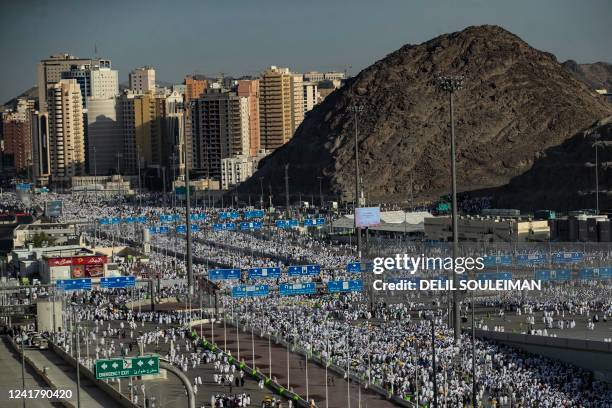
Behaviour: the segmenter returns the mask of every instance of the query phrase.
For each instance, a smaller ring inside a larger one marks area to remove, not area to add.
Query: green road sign
[[[132,357],[112,359],[96,360],[96,379],[103,379],[138,376],[145,375],[159,374],[159,356],[142,356],[140,357]]]

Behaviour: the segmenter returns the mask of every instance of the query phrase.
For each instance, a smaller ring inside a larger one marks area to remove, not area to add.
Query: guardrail
[[[87,367],[79,363],[80,364],[79,368],[80,374],[88,379],[117,402],[118,405],[125,408],[139,408],[137,404],[132,403],[129,398],[125,396],[109,384],[101,380],[96,379],[95,373]],[[50,340],[49,341],[49,347],[54,352],[71,366],[76,368],[77,360],[67,353],[57,345]]]
[[[388,392],[382,387],[376,384],[369,383],[367,388],[375,392],[385,398],[402,407],[413,408],[417,408],[416,404],[410,401],[405,400],[396,395],[390,396]],[[284,387],[273,381],[262,373],[250,367],[243,361],[238,364],[233,363],[239,368],[248,368],[251,375],[258,379],[263,379],[265,384],[280,395],[286,396],[280,390],[286,391]],[[332,362],[326,362],[320,355],[310,352],[307,358],[323,368],[327,363],[327,369],[343,377],[347,374],[346,370]],[[268,335],[258,337],[273,340],[277,344],[289,349],[293,353],[304,356],[306,356],[307,351],[302,348],[296,347],[284,340],[274,336]],[[195,330],[192,330],[192,336],[199,339],[206,345],[220,351],[229,358],[236,359],[224,352],[218,346],[200,338]],[[304,399],[295,393],[290,393],[298,398],[293,400],[298,403],[300,407],[311,407]],[[365,380],[351,372],[350,379],[361,386],[363,386]],[[226,321],[232,326],[236,327],[239,332],[242,329],[251,330],[250,326],[246,325],[236,325],[234,322]],[[190,324],[194,326],[198,324],[194,322]]]
[[[60,389],[47,375],[43,370],[39,369],[37,365],[24,353],[23,359],[49,387],[55,390],[59,390]],[[21,348],[15,343],[11,336],[3,336],[8,342],[11,347],[17,354],[21,356],[22,352]],[[67,408],[74,408],[77,406],[69,401],[63,400],[58,402]]]

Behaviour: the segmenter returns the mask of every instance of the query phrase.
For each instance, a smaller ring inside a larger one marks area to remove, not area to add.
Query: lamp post
[[[187,141],[184,137],[184,148],[185,172],[185,205],[186,215],[185,213],[186,221],[186,240],[187,245],[186,249],[187,255],[187,267],[188,289],[188,294],[190,300],[193,297],[194,293],[193,283],[194,284],[193,274],[192,255],[191,219],[190,221],[190,191],[189,166],[187,152]],[[186,121],[183,118],[182,128],[183,126],[183,134],[185,134]],[[186,111],[188,107],[181,103],[183,109]]]
[[[320,204],[321,209],[323,206],[323,202],[322,185],[322,181],[323,177],[322,176],[318,176],[317,178],[319,182],[319,186]]]
[[[363,106],[356,105],[348,107],[348,111],[354,113],[354,146],[355,168],[355,187],[354,210],[354,225],[356,236],[357,249],[357,253],[360,263],[361,261],[361,239],[360,230],[357,226],[356,210],[359,205],[360,192],[359,179],[359,165],[358,142],[358,114],[363,111]]]
[[[456,154],[454,124],[453,99],[454,93],[461,89],[463,85],[463,77],[459,76],[438,77],[438,85],[441,90],[449,94],[450,129],[451,181],[452,209],[452,221],[453,243],[452,251],[453,263],[452,278],[454,287],[458,289],[458,276],[454,269],[455,261],[458,255],[457,200],[456,173]],[[459,341],[460,331],[459,300],[457,291],[455,290],[452,295],[453,303],[452,314],[453,316],[452,323],[454,331],[454,340],[456,344]]]
[[[594,133],[590,136],[596,141],[591,145],[595,148],[595,173],[596,195],[596,214],[599,215],[599,192],[598,169],[598,148],[601,143],[600,141],[599,143],[600,136],[598,133]]]
[[[263,189],[263,177],[259,177],[260,187],[261,194],[260,197],[260,208],[263,209],[263,198],[264,194]]]
[[[431,335],[432,359],[433,381],[433,407],[438,408],[437,393],[438,395],[437,382],[436,356],[435,345],[435,317],[433,311],[430,317],[431,325]]]

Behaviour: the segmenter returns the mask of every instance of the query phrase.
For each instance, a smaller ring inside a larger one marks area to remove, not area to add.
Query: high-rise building
[[[61,74],[62,79],[76,79],[80,87],[85,109],[87,107],[87,98],[93,98],[102,99],[113,98],[119,95],[118,76],[118,72],[107,67],[93,66],[87,64],[83,65],[71,65],[70,69]]]
[[[346,76],[344,72],[334,71],[324,72],[324,73],[316,71],[310,71],[303,74],[304,81],[317,83],[326,80],[343,80]]]
[[[89,174],[94,176],[103,175],[111,175],[115,173],[117,166],[117,154],[123,154],[123,125],[121,121],[121,116],[120,107],[117,97],[106,98],[90,97],[88,100],[87,127],[88,128],[87,159],[89,166]]]
[[[303,85],[304,113],[308,112],[313,109],[318,102],[319,98],[318,87],[316,83],[308,82],[304,82]]]
[[[85,161],[85,147],[82,98],[80,88],[76,79],[62,79],[49,87],[47,95],[49,119],[50,176],[52,184],[61,187],[69,186],[72,177],[84,175]]]
[[[49,184],[50,170],[50,152],[49,139],[48,114],[44,112],[33,111],[31,117],[32,152],[32,159],[33,179],[36,186],[46,186]]]
[[[65,53],[51,55],[48,59],[44,59],[39,62],[37,72],[37,78],[39,101],[39,111],[43,112],[47,111],[47,90],[49,86],[58,82],[62,79],[62,73],[70,70],[72,65],[76,66],[87,65],[91,67],[95,66],[111,69],[111,60],[102,59],[78,58],[72,55]]]
[[[221,160],[221,188],[225,190],[229,189],[234,186],[239,184],[249,178],[253,174],[257,164],[257,159],[246,155],[239,155],[234,157],[225,158]]]
[[[130,89],[136,93],[141,94],[148,92],[155,92],[155,69],[148,66],[133,69],[129,75],[129,85]]]
[[[178,161],[172,159],[173,153],[177,159],[180,152],[177,147],[182,141],[182,122],[183,112],[179,107],[182,103],[182,95],[169,91],[165,92],[138,94],[130,91],[123,94],[119,100],[123,131],[122,172],[129,174],[137,174],[139,163],[141,169],[156,169],[161,177],[161,167],[169,167]]]
[[[256,156],[260,149],[260,130],[259,97],[259,80],[239,80],[237,87],[237,95],[243,98],[247,98],[248,110],[248,123],[249,145],[249,156]]]
[[[222,159],[241,154],[243,147],[241,107],[241,98],[234,92],[217,89],[208,89],[202,96],[194,101],[191,107],[191,118],[193,161],[193,167],[208,179],[220,180],[222,171],[221,166]]]
[[[15,169],[17,173],[29,172],[32,160],[32,143],[30,123],[30,119],[31,111],[27,106],[18,104],[17,110],[5,113],[2,118],[2,131],[4,143],[3,152],[3,156],[12,156]]]
[[[270,152],[288,142],[304,117],[303,84],[302,75],[291,73],[288,68],[278,68],[273,66],[262,74],[260,82],[260,136],[261,144],[260,148]]]
[[[185,133],[187,152],[186,150],[187,162],[191,163],[190,168],[194,168],[194,157],[192,149],[193,143],[192,141],[191,122],[189,105],[191,101],[198,99],[206,90],[209,86],[208,80],[198,78],[195,76],[186,76],[184,80],[185,88],[184,98],[185,108]],[[185,159],[182,146],[181,148],[181,154],[180,161],[184,162]]]

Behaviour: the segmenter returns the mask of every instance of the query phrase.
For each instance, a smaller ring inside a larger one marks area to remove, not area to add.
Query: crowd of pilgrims
[[[224,314],[217,317],[252,326],[260,335],[281,338],[315,354],[360,378],[365,387],[374,384],[383,388],[391,395],[418,397],[419,403],[431,405],[435,393],[450,406],[464,406],[472,403],[472,377],[471,338],[463,334],[457,345],[446,325],[447,315],[440,302],[434,306],[435,314],[426,318],[425,309],[432,307],[426,298],[395,303],[378,302],[371,311],[361,293],[338,297],[334,296],[254,299],[236,301],[230,298],[222,298]],[[477,339],[475,345],[477,398],[480,402],[500,406],[551,407],[607,407],[612,399],[612,392],[593,378],[592,374],[570,365],[483,340]],[[313,238],[277,231],[273,234],[217,233],[208,231],[195,234],[194,255],[227,265],[241,268],[283,265],[293,260],[321,264],[324,271],[322,280],[346,278],[345,264],[353,260],[348,247],[333,246]],[[541,313],[544,324],[560,326],[559,321],[564,321],[563,328],[571,329],[577,325],[568,317],[574,314],[598,314],[597,322],[606,322],[612,308],[609,283],[571,283],[547,286],[544,290],[526,298],[519,292],[504,292],[497,298],[476,298],[477,305],[524,314],[527,323],[534,322],[535,313]],[[110,303],[104,305],[109,293],[93,291],[88,301],[95,305],[93,309],[85,307],[83,319],[94,321],[97,334],[107,320],[126,320],[126,327],[119,329],[124,337],[133,336],[134,324],[188,324],[189,315],[177,312],[136,312],[112,306],[128,300],[128,294],[114,294]],[[145,199],[145,206],[138,208],[130,204],[118,202],[103,206],[86,198],[80,201],[64,199],[64,218],[145,215],[153,220],[170,211],[156,205],[154,200]],[[184,259],[169,258],[163,251],[152,254],[150,268],[157,269],[162,279],[179,279],[184,268]],[[184,243],[172,236],[157,235],[151,243],[167,249],[172,245],[181,253]],[[176,355],[168,356],[178,366],[185,369],[199,361]],[[165,289],[161,296],[180,296],[186,290],[184,285],[176,284]],[[431,345],[431,323],[435,326],[436,372],[433,372]],[[127,227],[120,235],[137,240],[142,239],[137,229]],[[238,396],[222,395],[215,402],[219,407]],[[219,364],[220,369],[213,380],[229,381]],[[206,265],[193,265],[197,273],[206,273]],[[155,341],[181,334],[164,332]],[[402,243],[398,245],[403,253],[412,244]],[[593,255],[601,259],[612,259],[603,252]],[[213,241],[222,241],[226,246],[218,248]],[[108,236],[97,241],[108,245]],[[124,346],[110,342],[111,349]],[[438,389],[432,389],[435,375]],[[214,212],[208,210],[209,217],[214,217]],[[481,320],[478,327],[487,327]],[[145,341],[154,341],[148,334]]]

